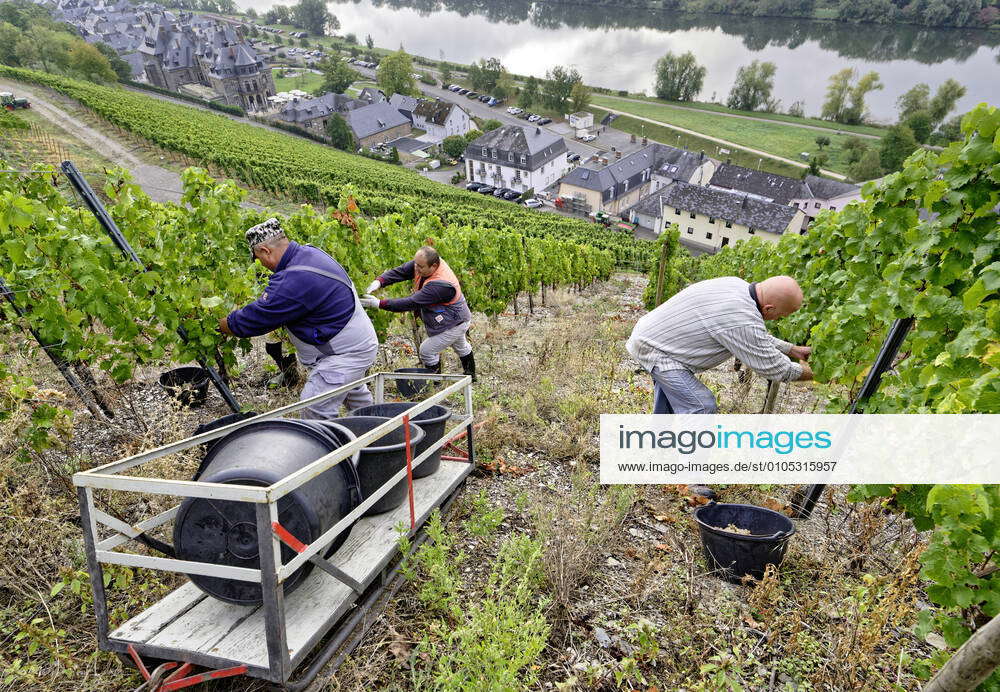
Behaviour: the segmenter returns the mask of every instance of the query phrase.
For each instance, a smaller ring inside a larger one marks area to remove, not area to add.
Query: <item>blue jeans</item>
[[[688,370],[675,370],[661,371],[655,368],[651,374],[654,385],[654,414],[672,413],[677,414],[713,414],[717,412],[717,404],[711,391]]]

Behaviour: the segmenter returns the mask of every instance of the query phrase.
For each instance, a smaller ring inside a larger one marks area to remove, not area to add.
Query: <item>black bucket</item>
[[[361,450],[357,466],[357,471],[360,482],[362,497],[366,499],[385,484],[388,480],[406,466],[404,428],[400,425]],[[407,499],[407,483],[405,478],[395,485],[392,489],[365,512],[365,516],[380,514],[396,508]],[[349,416],[331,421],[349,429],[358,437],[387,422],[390,418],[371,416]],[[411,447],[415,450],[425,436],[424,431],[412,422],[410,428]]]
[[[310,419],[301,421],[318,430],[327,436],[333,439],[337,444],[338,448],[346,445],[355,440],[356,436],[350,429],[331,420],[314,420]],[[348,459],[352,465],[356,467],[360,456],[360,450],[352,454]]]
[[[207,371],[203,368],[195,366],[186,366],[163,372],[158,382],[168,395],[179,401],[182,405],[193,408],[202,405],[207,399],[209,380]]]
[[[220,439],[207,456],[201,481],[268,487],[338,448],[332,438],[299,421],[274,419],[249,424]],[[247,502],[187,498],[181,503],[174,525],[174,548],[179,559],[255,569],[259,568],[258,543],[270,547],[270,535],[261,541],[257,536],[256,504]],[[311,544],[360,503],[360,489],[356,470],[351,464],[341,463],[307,482],[278,501],[278,521],[302,543]],[[201,575],[190,575],[191,581],[211,596],[230,603],[252,606],[261,603],[261,586],[255,583]],[[312,563],[307,563],[284,582],[285,595],[300,585],[312,568]],[[348,528],[338,536],[325,554],[330,555],[345,541],[349,533]],[[297,554],[292,549],[282,545],[282,561],[286,563]]]
[[[724,579],[737,582],[746,574],[761,580],[768,564],[781,565],[789,537],[795,533],[795,527],[788,517],[772,510],[752,505],[721,503],[713,502],[695,509],[694,518],[698,524],[708,567],[720,570]],[[749,536],[722,530],[731,524],[738,528],[750,530]]]
[[[410,419],[424,431],[425,435],[422,441],[415,446],[414,458],[441,439],[444,434],[446,422],[452,415],[448,409],[439,405],[433,405],[425,411]],[[410,402],[396,402],[379,404],[363,407],[353,411],[351,415],[364,416],[375,416],[392,418],[406,412],[418,404]],[[441,449],[439,448],[412,471],[414,478],[421,478],[429,476],[436,472],[440,466],[441,456]]]
[[[413,397],[418,395],[424,391],[433,381],[421,379],[401,379],[395,379],[397,389],[401,396],[406,397]],[[413,368],[400,368],[393,372],[400,373],[412,373],[433,374],[436,372],[426,367],[417,367]]]

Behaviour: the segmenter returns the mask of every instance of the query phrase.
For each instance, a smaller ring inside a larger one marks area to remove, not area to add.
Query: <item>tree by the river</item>
[[[897,107],[899,111],[899,122],[909,126],[916,140],[921,143],[928,142],[932,133],[939,127],[960,98],[965,94],[966,88],[950,77],[939,88],[931,98],[929,85],[922,83],[917,84],[897,99]],[[958,132],[942,133],[936,138],[942,138],[946,141],[953,141]]]
[[[873,148],[864,149],[862,156],[858,161],[851,165],[848,172],[851,179],[858,182],[874,179],[883,176],[883,171],[879,151]]]
[[[329,31],[337,31],[340,27],[339,20],[329,11],[325,0],[299,0],[299,2],[291,8],[291,14],[292,24],[316,36],[324,36]]]
[[[668,52],[656,62],[656,74],[655,93],[658,98],[673,101],[690,101],[695,99],[702,89],[707,70],[704,66],[698,64],[695,56],[691,51],[678,55]]]
[[[317,65],[318,69],[322,72],[323,83],[319,91],[320,93],[329,92],[341,94],[358,79],[359,75],[340,55],[326,58]]]
[[[529,76],[521,90],[518,103],[520,107],[527,109],[532,107],[540,99],[539,90],[539,80],[533,76]]]
[[[884,88],[877,72],[871,71],[859,77],[857,71],[852,68],[847,68],[836,73],[830,77],[826,98],[821,113],[822,118],[846,124],[858,124],[864,121],[866,108],[866,95],[872,91]]]
[[[582,81],[578,81],[573,84],[570,94],[570,109],[573,113],[585,110],[591,103],[592,92],[588,87],[584,85]]]
[[[776,67],[774,63],[755,60],[749,65],[740,67],[737,73],[736,80],[729,94],[727,101],[727,107],[738,110],[752,111],[765,109],[773,110],[775,105],[771,98],[771,94]]]
[[[412,58],[403,50],[401,49],[384,57],[379,64],[376,73],[376,80],[381,90],[388,96],[398,93],[404,95],[419,96],[419,91],[413,77],[413,65]]]
[[[891,127],[882,139],[879,154],[881,166],[888,172],[894,172],[901,169],[904,160],[920,146],[912,130],[908,125],[900,123]]]
[[[542,87],[542,94],[545,105],[559,112],[564,112],[565,107],[571,96],[575,84],[583,81],[582,77],[575,68],[568,69],[562,66],[555,66],[546,73],[546,79]]]

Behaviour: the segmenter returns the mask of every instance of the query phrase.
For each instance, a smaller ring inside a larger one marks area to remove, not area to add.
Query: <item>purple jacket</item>
[[[311,246],[290,242],[264,291],[258,299],[228,316],[228,325],[234,335],[242,337],[260,336],[284,326],[299,339],[313,345],[325,344],[342,330],[353,316],[356,305],[354,294],[348,286],[338,281],[307,271],[283,271],[287,266],[306,265],[341,275],[349,282],[349,277],[341,265],[323,251]]]

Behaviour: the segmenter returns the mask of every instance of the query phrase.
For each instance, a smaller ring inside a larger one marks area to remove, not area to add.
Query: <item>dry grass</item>
[[[537,597],[551,599],[549,645],[534,662],[540,689],[730,689],[917,689],[918,683],[904,661],[928,657],[929,647],[908,632],[923,601],[915,565],[921,540],[908,523],[873,506],[846,503],[843,488],[830,488],[810,521],[799,523],[782,567],[758,583],[732,584],[719,580],[706,569],[688,498],[669,485],[638,488],[635,493],[607,491],[594,484],[599,413],[648,411],[651,395],[649,377],[637,372],[621,346],[640,312],[641,277],[621,276],[580,293],[549,292],[546,308],[536,299],[536,314],[476,319],[472,335],[481,374],[474,396],[480,419],[490,421],[476,438],[482,464],[446,522],[456,551],[468,555],[458,565],[463,603],[478,603],[504,540],[527,533],[542,542],[544,580]],[[34,683],[10,683],[9,689],[131,690],[139,681],[112,656],[97,654],[86,588],[49,597],[52,584],[83,569],[75,502],[59,480],[69,472],[185,436],[199,423],[227,413],[214,394],[207,410],[171,410],[154,384],[158,369],[149,369],[134,386],[108,389],[122,415],[110,428],[79,414],[72,444],[38,458],[28,467],[0,467],[0,511],[5,531],[0,540],[3,581],[0,585],[0,650],[5,661],[18,657],[41,664]],[[442,642],[415,585],[406,585],[334,678],[317,681],[312,690],[416,689],[405,653],[426,637]],[[124,585],[110,588],[115,619],[136,613],[178,582],[149,573],[118,571]],[[261,411],[294,399],[295,392],[264,389],[267,359],[255,350],[236,383],[237,397]],[[705,378],[719,392],[723,410],[753,409],[763,399],[762,384],[752,380],[739,390],[737,374],[722,369]],[[408,325],[400,322],[389,336],[380,369],[413,364]],[[785,502],[789,489],[775,486],[720,487],[722,501]],[[7,353],[3,357],[55,386],[57,377],[43,361]],[[790,389],[779,405],[810,410],[818,399],[814,390]],[[34,618],[42,618],[34,636],[44,642],[32,657],[14,637]],[[129,522],[149,515],[159,505],[134,501],[112,505]],[[477,512],[500,510],[494,533],[467,530]],[[167,461],[156,473],[189,474],[194,458]],[[216,689],[262,689],[262,685],[240,681]],[[446,369],[458,370],[457,358],[447,354]],[[45,638],[47,629],[66,633]]]

